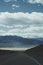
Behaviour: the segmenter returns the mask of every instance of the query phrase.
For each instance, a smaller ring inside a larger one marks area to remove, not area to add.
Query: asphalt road
[[[19,52],[10,54],[6,55],[2,55],[4,54],[0,55],[0,65],[41,65],[37,60],[32,57],[31,57],[26,54],[22,52]]]

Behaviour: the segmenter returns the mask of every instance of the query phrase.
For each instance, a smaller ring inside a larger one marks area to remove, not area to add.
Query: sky
[[[26,38],[43,38],[43,0],[0,0],[0,36],[11,35],[12,35],[15,36],[13,35],[20,36]]]

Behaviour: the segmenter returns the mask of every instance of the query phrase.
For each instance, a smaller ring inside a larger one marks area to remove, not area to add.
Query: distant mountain
[[[43,44],[43,41],[38,39],[29,38],[28,40],[28,38],[24,38],[17,36],[0,36],[0,47],[27,47],[36,45]]]

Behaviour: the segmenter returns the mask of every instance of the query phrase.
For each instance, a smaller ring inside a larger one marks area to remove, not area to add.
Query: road
[[[0,65],[41,65],[37,60],[32,57],[31,57],[26,54],[22,52],[16,52],[18,53],[14,53],[6,55],[0,55]]]

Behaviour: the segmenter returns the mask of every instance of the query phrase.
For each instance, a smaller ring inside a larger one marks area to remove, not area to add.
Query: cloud
[[[16,1],[18,0],[4,0],[4,2]]]
[[[0,12],[0,35],[15,35],[24,37],[29,38],[35,38],[33,37],[37,38],[35,37],[39,38],[37,37],[43,37],[43,13],[34,12],[30,13],[26,13],[20,12],[14,13],[4,12]]]
[[[13,9],[21,7],[18,5],[13,4],[12,7]]]
[[[38,3],[43,4],[43,0],[23,0],[25,2],[32,3],[35,4],[33,3]],[[4,0],[4,2],[16,1],[18,0]]]
[[[32,3],[35,4],[33,3],[38,3],[43,4],[43,0],[27,0],[28,1],[27,2]],[[23,0],[23,1],[27,1],[25,0]]]
[[[6,2],[10,2],[12,0],[3,0]]]

